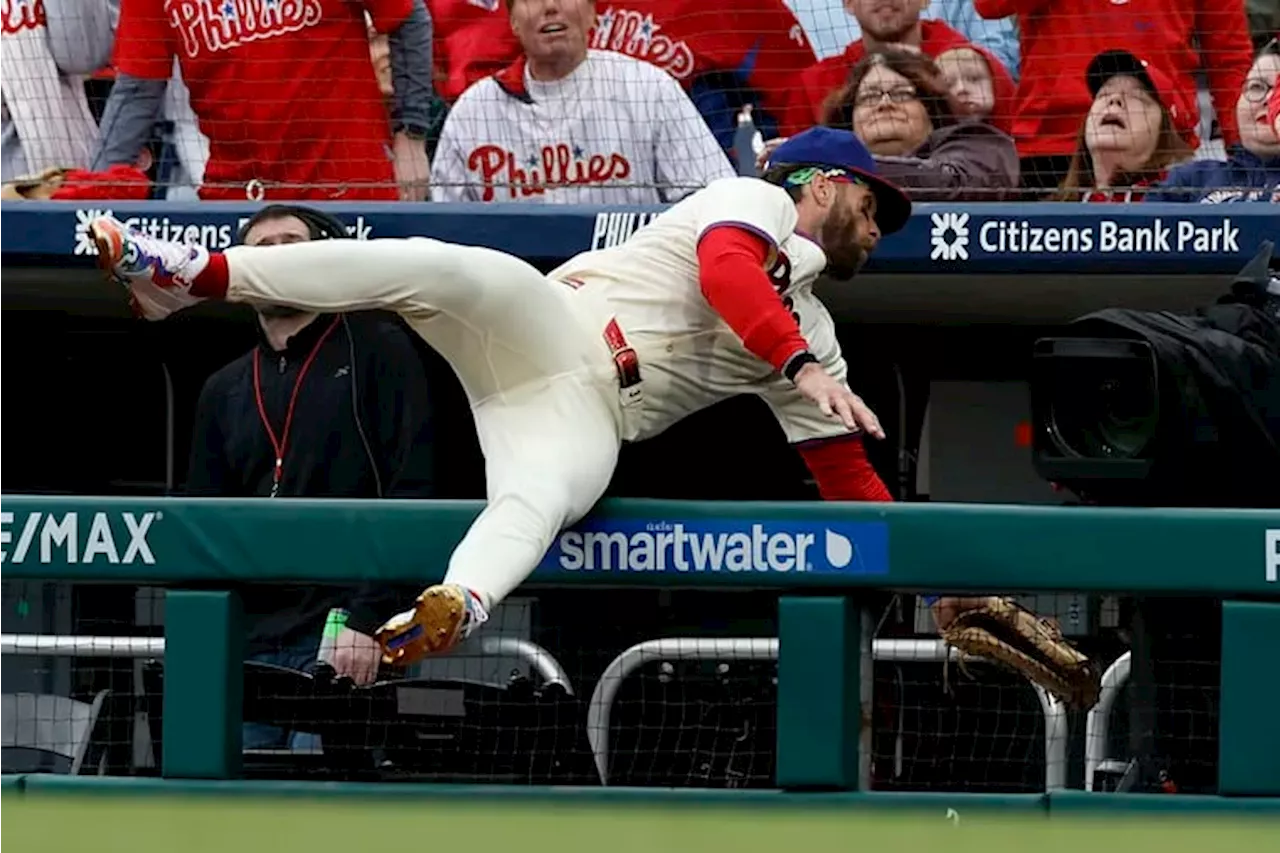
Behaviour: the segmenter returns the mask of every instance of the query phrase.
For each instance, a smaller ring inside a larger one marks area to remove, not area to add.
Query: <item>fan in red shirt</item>
[[[723,146],[731,142],[733,119],[742,103],[754,101],[756,124],[778,124],[796,75],[815,61],[813,51],[801,26],[782,0],[603,0],[595,3],[598,21],[588,46],[592,49],[618,51],[661,67],[682,83]],[[500,71],[522,54],[508,21],[507,0],[429,0],[434,24],[434,52],[443,82],[438,89],[447,100],[454,101],[468,85]]]
[[[428,0],[433,26],[433,60],[436,67],[436,88],[439,94],[451,104],[471,85],[502,70],[521,55],[521,47],[512,30],[505,0]]]
[[[1171,76],[1175,94],[1196,111],[1194,71],[1205,70],[1225,142],[1229,145],[1238,141],[1234,104],[1253,58],[1243,0],[1127,0],[1121,4],[1104,0],[974,0],[977,13],[990,20],[1017,14],[1022,56],[1013,134],[1023,160],[1023,185],[1040,188],[1055,186],[1065,173],[1082,117],[1088,112],[1092,98],[1084,82],[1086,66],[1097,53],[1119,44],[1157,64]]]
[[[114,61],[117,72],[146,80],[169,80],[176,54],[201,130],[210,139],[210,154],[200,194],[203,199],[399,199],[391,154],[391,123],[371,65],[365,18],[366,7],[380,33],[396,30],[414,9],[411,0],[150,0],[122,0]]]
[[[788,136],[822,121],[824,99],[843,87],[852,68],[870,51],[886,48],[915,48],[932,59],[957,48],[967,48],[980,54],[986,61],[990,72],[994,97],[994,110],[985,120],[1000,130],[1008,131],[1015,87],[1013,80],[1005,66],[989,51],[968,41],[962,34],[941,21],[920,19],[922,4],[917,0],[846,0],[846,5],[858,22],[864,37],[849,44],[842,54],[824,59],[804,70],[792,88],[787,109],[782,122],[782,132]]]

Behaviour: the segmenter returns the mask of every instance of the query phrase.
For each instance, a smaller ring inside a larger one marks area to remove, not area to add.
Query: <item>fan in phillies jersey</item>
[[[176,54],[200,129],[209,138],[209,157],[200,194],[203,199],[411,199],[425,198],[428,167],[425,142],[430,84],[430,25],[423,0],[293,0],[122,0],[115,50],[117,80],[104,113],[102,146],[95,161],[96,168],[132,161],[152,130]],[[395,115],[389,117],[372,68],[366,29],[366,8],[379,32],[390,32],[393,70],[396,76]]]
[[[656,65],[674,76],[689,93],[723,148],[730,147],[736,114],[744,103],[754,103],[753,117],[767,137],[776,135],[776,124],[786,106],[793,78],[816,60],[803,28],[783,0],[596,0],[598,19],[589,41],[591,49],[618,51]],[[453,102],[466,88],[518,60],[522,50],[507,21],[505,0],[428,0],[434,22],[434,55],[443,79],[439,84],[441,95]]]
[[[685,417],[738,394],[760,396],[806,463],[825,499],[887,501],[892,497],[867,459],[862,436],[884,437],[878,418],[851,389],[831,316],[811,290],[820,273],[851,279],[883,235],[900,230],[911,212],[903,192],[876,176],[874,158],[852,132],[816,127],[790,139],[775,151],[765,179],[735,176],[721,179],[672,206],[617,247],[583,253],[546,275],[515,257],[494,250],[421,238],[315,242],[214,251],[142,235],[108,216],[90,223],[102,267],[127,285],[142,316],[155,320],[208,298],[331,312],[357,307],[394,310],[452,365],[469,397],[486,464],[488,504],[454,551],[443,579],[383,626],[378,635],[388,662],[406,664],[425,654],[446,651],[487,619],[487,613],[531,574],[561,530],[587,514],[609,484],[622,444],[656,436]]]
[[[525,55],[503,71],[472,86],[455,103],[446,120],[434,159],[433,201],[531,201],[553,203],[640,204],[674,201],[715,179],[733,174],[728,158],[677,81],[656,66],[620,53],[588,50],[587,39],[594,22],[593,0],[510,0],[510,23]]]

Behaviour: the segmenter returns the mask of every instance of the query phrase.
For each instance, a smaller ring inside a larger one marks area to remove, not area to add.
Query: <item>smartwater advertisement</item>
[[[805,521],[719,518],[670,520],[636,519],[589,519],[561,533],[539,567],[542,572],[781,573],[806,573],[828,575],[884,575],[888,573],[888,524],[881,522],[809,522]]]

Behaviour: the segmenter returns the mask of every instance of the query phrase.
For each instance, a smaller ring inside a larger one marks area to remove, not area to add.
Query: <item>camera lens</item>
[[[1155,435],[1158,415],[1153,373],[1139,361],[1074,360],[1058,371],[1050,424],[1061,443],[1081,457],[1103,459],[1129,459],[1141,456]]]

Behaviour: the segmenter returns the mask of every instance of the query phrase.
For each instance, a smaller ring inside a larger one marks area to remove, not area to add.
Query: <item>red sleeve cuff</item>
[[[893,497],[868,459],[861,435],[850,434],[832,439],[816,441],[798,445],[798,450],[814,478],[823,500],[838,501],[893,502]]]

